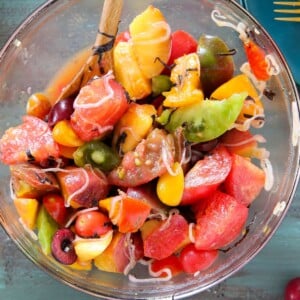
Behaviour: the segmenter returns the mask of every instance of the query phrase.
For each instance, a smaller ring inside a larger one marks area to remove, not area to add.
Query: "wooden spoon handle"
[[[97,33],[95,42],[93,48],[93,53],[88,58],[86,62],[80,70],[74,77],[70,83],[64,88],[57,100],[57,101],[75,95],[90,79],[96,75],[100,76],[113,68],[112,53],[112,49],[115,37],[117,33],[123,6],[123,0],[105,0],[104,3]]]
[[[111,36],[115,36],[118,30],[118,26],[120,21],[120,18],[122,11],[123,4],[123,0],[105,0],[102,11],[102,16],[100,20],[99,26],[98,33],[96,37],[95,46],[103,45],[104,44],[108,42],[111,39],[103,34],[104,33]]]

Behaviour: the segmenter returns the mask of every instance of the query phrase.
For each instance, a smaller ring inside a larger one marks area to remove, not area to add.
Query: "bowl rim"
[[[264,240],[255,251],[254,251],[242,262],[233,270],[229,272],[223,277],[204,287],[184,292],[184,294],[176,294],[175,297],[169,297],[172,299],[181,299],[195,295],[222,282],[237,272],[242,268],[259,253],[259,252],[269,241],[277,230],[288,211],[289,208],[294,198],[300,175],[299,166],[289,195],[286,207],[278,219],[276,226],[272,227],[270,234]],[[95,291],[86,289],[88,287],[81,287],[59,276],[54,270],[50,269],[45,265],[38,262],[35,259],[17,239],[11,238],[13,234],[7,226],[5,226],[5,222],[0,212],[0,222],[4,230],[21,251],[33,264],[60,282],[77,290],[96,297],[100,297],[103,299],[120,299],[103,294],[99,294]],[[295,101],[297,105],[298,113],[300,112],[300,105],[299,94],[296,83],[293,77],[289,67],[280,49],[269,34],[253,15],[252,15],[236,0],[219,0],[215,2],[223,3],[235,6],[239,10],[255,23],[263,33],[263,34],[267,36],[270,43],[275,50],[286,71],[288,78],[288,80],[292,87],[292,91],[294,94]],[[6,41],[0,50],[0,64],[5,57],[8,50],[16,38],[20,35],[42,14],[51,6],[59,0],[47,0],[46,2],[40,5],[23,20]],[[66,0],[71,3],[79,0]],[[299,152],[297,159],[299,163]],[[168,299],[170,298],[160,298],[163,299]],[[298,139],[298,145],[299,143],[299,137]]]

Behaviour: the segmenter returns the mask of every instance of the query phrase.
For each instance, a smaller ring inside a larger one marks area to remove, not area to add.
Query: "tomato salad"
[[[35,93],[28,100],[25,115],[21,124],[6,131],[0,141],[0,160],[11,168],[11,195],[23,226],[39,242],[44,253],[52,256],[61,263],[80,270],[89,270],[94,267],[102,271],[123,273],[134,281],[151,279],[137,278],[130,272],[138,262],[146,264],[153,280],[166,280],[182,272],[193,274],[208,268],[218,259],[219,254],[240,241],[243,237],[250,205],[264,189],[269,190],[272,185],[272,174],[268,151],[258,144],[266,141],[262,135],[251,133],[251,127],[260,128],[264,125],[264,110],[260,89],[275,72],[270,69],[267,56],[245,28],[225,22],[218,11],[212,11],[212,18],[217,25],[235,27],[245,48],[247,72],[237,71],[234,62],[235,50],[230,48],[221,37],[203,34],[197,40],[185,30],[172,31],[161,11],[151,5],[130,22],[128,31],[120,33],[115,39],[113,50],[114,69],[102,76],[96,76],[74,96],[56,102],[48,98],[46,93]]]

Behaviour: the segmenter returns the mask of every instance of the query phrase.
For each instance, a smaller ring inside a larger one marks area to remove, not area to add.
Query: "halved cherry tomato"
[[[44,206],[51,217],[60,225],[64,225],[68,214],[68,210],[65,206],[65,201],[63,197],[59,194],[55,193],[49,193],[44,196],[43,195],[42,201]]]
[[[231,168],[231,155],[224,146],[220,145],[213,150],[203,159],[198,161],[190,171],[186,174],[185,179],[185,186],[184,191],[181,202],[181,205],[186,205],[195,203],[208,196],[215,191],[220,184],[225,180]]]
[[[217,258],[219,253],[218,250],[197,250],[194,244],[188,244],[181,252],[179,256],[179,261],[181,264],[183,269],[186,273],[190,273],[192,274],[196,272],[205,270],[206,269],[212,265]]]
[[[112,229],[112,225],[110,220],[107,215],[99,211],[88,211],[81,214],[76,218],[75,227],[75,233],[84,238],[98,238],[102,236]]]

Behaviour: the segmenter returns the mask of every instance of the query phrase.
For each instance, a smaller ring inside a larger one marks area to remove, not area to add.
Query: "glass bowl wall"
[[[136,283],[129,281],[127,277],[118,274],[102,273],[96,270],[90,272],[76,271],[61,265],[51,258],[44,256],[39,246],[23,228],[19,221],[10,197],[9,180],[9,170],[7,166],[0,165],[0,221],[9,236],[29,259],[59,280],[77,289],[106,299],[180,299],[202,291],[222,281],[245,265],[259,252],[271,237],[281,222],[292,200],[298,179],[299,151],[298,137],[299,125],[299,101],[295,87],[284,59],[270,37],[258,23],[235,3],[230,1],[190,0],[165,0],[147,1],[126,0],[119,29],[121,31],[125,30],[133,17],[142,11],[150,4],[159,7],[173,30],[183,29],[191,33],[197,38],[203,33],[219,35],[233,48],[237,49],[235,60],[237,68],[246,60],[238,34],[232,29],[217,26],[211,19],[211,11],[216,8],[224,13],[232,16],[260,32],[258,39],[268,53],[272,53],[281,70],[279,76],[273,76],[267,87],[276,93],[273,101],[263,98],[266,114],[265,127],[260,131],[267,140],[266,147],[271,153],[270,160],[273,166],[274,184],[270,192],[263,192],[251,207],[248,225],[249,232],[239,245],[222,254],[212,268],[195,276],[180,275],[167,282],[154,282]],[[20,123],[21,117],[25,112],[26,102],[30,93],[43,90],[63,64],[78,51],[91,45],[95,38],[101,6],[100,0],[68,0],[56,1],[49,1],[30,16],[18,29],[6,44],[0,53],[0,136],[9,127]],[[135,273],[140,277],[149,277],[142,268]]]

